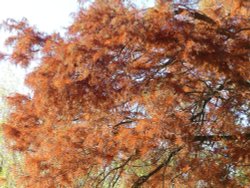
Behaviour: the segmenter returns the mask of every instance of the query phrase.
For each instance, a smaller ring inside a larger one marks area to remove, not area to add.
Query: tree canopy
[[[74,23],[68,28],[65,37],[55,33],[50,35],[39,31],[24,19],[20,21],[8,20],[2,25],[14,34],[5,43],[13,48],[12,54],[1,54],[2,58],[27,68],[32,61],[39,61],[38,67],[26,77],[26,84],[33,92],[29,95],[16,94],[8,98],[11,106],[11,113],[7,121],[3,126],[8,145],[15,151],[21,152],[24,158],[24,169],[19,175],[18,185],[31,188],[76,187],[186,187],[243,187],[249,185],[250,135],[249,121],[250,113],[250,42],[249,1],[237,0],[229,7],[226,0],[207,5],[203,2],[185,1],[157,1],[154,7],[142,10],[137,8],[131,3],[120,0],[96,0],[87,8],[80,8],[74,19]]]

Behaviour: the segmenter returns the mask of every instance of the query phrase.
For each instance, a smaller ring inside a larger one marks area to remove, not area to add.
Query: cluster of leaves
[[[181,4],[174,1],[158,1],[154,7],[144,10],[139,10],[131,4],[118,0],[96,0],[86,9],[82,8],[76,15],[74,23],[68,28],[66,37],[62,37],[58,34],[47,35],[28,25],[26,19],[19,22],[10,20],[5,23],[5,28],[15,31],[15,35],[8,40],[7,44],[13,46],[13,54],[3,56],[15,63],[26,67],[37,57],[40,61],[39,66],[27,76],[26,83],[34,92],[29,96],[17,94],[9,98],[9,102],[14,108],[4,127],[9,146],[23,154],[25,161],[25,169],[20,176],[19,185],[26,187],[134,187],[162,187],[170,185],[194,187],[242,187],[249,184],[249,167],[250,147],[249,143],[250,91],[250,60],[250,37],[249,13],[244,10],[249,10],[249,2],[241,1],[229,10],[224,10],[223,6],[207,9],[203,12],[188,5],[188,0]]]

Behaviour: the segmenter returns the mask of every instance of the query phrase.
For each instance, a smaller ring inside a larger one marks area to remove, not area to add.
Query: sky
[[[27,18],[30,24],[37,27],[40,31],[48,33],[59,32],[63,33],[66,27],[70,25],[73,20],[72,13],[76,12],[78,8],[77,0],[2,0],[0,3],[0,23],[8,18],[11,18],[16,20],[20,20],[23,18]],[[7,62],[0,62],[0,89],[2,88],[6,89],[10,92],[15,92],[26,93],[29,91],[24,86],[24,78],[28,71],[19,67],[12,65]],[[141,8],[149,7],[153,6],[154,0],[136,0],[132,2],[134,2]],[[0,51],[5,51],[6,49],[3,44],[7,36],[7,34],[0,30]]]
[[[0,22],[10,18],[17,20],[21,20],[23,18],[27,18],[30,24],[36,26],[40,30],[45,32],[50,33],[58,31],[63,32],[63,28],[67,26],[72,22],[72,18],[71,13],[77,10],[78,5],[76,0],[7,0],[3,1],[0,1]],[[26,93],[28,90],[24,86],[24,78],[27,70],[11,65],[7,62],[0,62],[0,88],[3,88],[9,92],[15,92]],[[0,30],[0,51],[5,51],[6,49],[3,44],[7,34]]]
[[[7,18],[12,18],[18,20],[24,17],[26,17],[32,25],[36,25],[40,30],[50,32],[56,31],[63,28],[65,26],[69,25],[71,20],[70,13],[71,13],[77,10],[77,0],[7,0],[0,2],[0,21],[4,20]]]

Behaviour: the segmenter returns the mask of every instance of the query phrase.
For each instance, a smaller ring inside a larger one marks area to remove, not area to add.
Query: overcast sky
[[[32,25],[37,25],[38,28],[43,31],[52,32],[62,28],[64,26],[68,26],[71,20],[69,14],[77,10],[77,0],[6,0],[1,2],[0,3],[0,21],[4,20],[7,18],[13,18],[19,21],[22,17],[26,17]]]
[[[72,21],[71,13],[76,12],[78,7],[77,0],[0,0],[0,22],[8,18],[12,18],[18,20],[23,18],[27,18],[30,24],[35,26],[41,31],[49,33],[56,32],[63,32],[65,27],[69,26]],[[8,88],[15,91],[21,92],[25,92],[28,90],[23,89],[23,84],[24,76],[26,72],[23,70],[7,63],[0,62],[0,88]],[[135,3],[142,8],[149,7],[153,5],[154,0],[134,0]],[[0,51],[6,50],[4,49],[3,42],[6,37],[6,33],[3,33],[3,31],[0,31]]]
[[[44,31],[50,33],[57,31],[63,31],[63,28],[67,26],[71,23],[72,19],[71,13],[77,10],[77,0],[2,0],[0,3],[0,22],[8,18],[12,18],[18,20],[22,19],[23,17],[27,18],[30,24],[36,26],[39,30]],[[5,88],[11,91],[26,92],[26,89],[23,88],[23,82],[26,71],[15,67],[17,66],[10,65],[5,62],[0,62],[0,87]],[[7,35],[2,30],[0,33],[0,51],[6,50],[4,49],[3,42]]]

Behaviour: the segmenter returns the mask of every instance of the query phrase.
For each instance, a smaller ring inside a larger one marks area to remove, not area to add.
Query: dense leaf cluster
[[[138,10],[130,4],[119,0],[97,0],[86,9],[82,8],[76,15],[74,23],[68,28],[66,37],[62,37],[58,34],[49,35],[39,32],[24,20],[17,22],[10,20],[5,23],[5,27],[16,32],[14,36],[8,39],[7,44],[13,46],[13,53],[4,57],[25,67],[36,59],[40,60],[39,66],[27,76],[26,83],[34,92],[29,96],[17,94],[9,98],[13,110],[4,128],[10,146],[24,155],[25,168],[20,177],[19,184],[25,187],[134,187],[167,187],[171,185],[193,187],[242,187],[250,184],[248,163],[250,159],[249,130],[250,104],[250,41],[249,2],[238,0],[230,8],[215,4],[203,9],[201,4],[197,4],[200,8],[175,1],[159,1],[154,7],[144,10]]]

